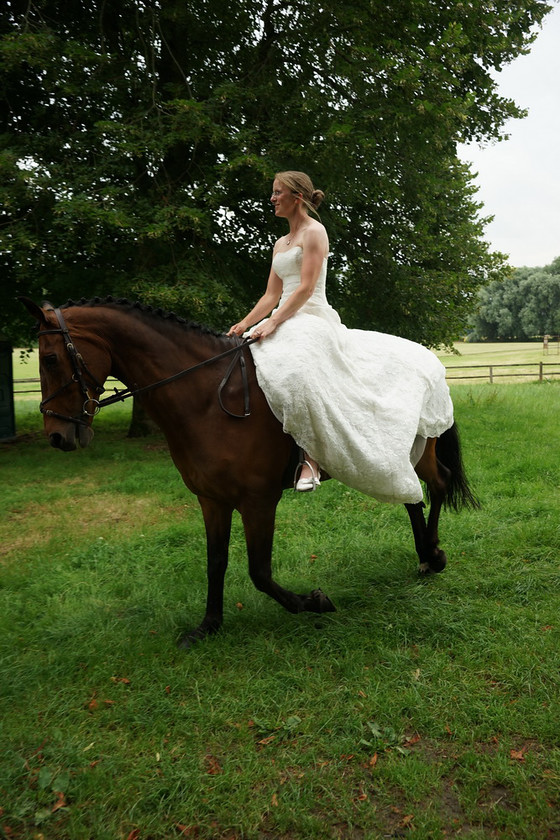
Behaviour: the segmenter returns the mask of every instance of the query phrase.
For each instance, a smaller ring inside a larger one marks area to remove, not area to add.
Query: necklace
[[[289,246],[295,237],[305,226],[302,224],[290,234],[289,233],[289,238],[286,238],[286,244]]]

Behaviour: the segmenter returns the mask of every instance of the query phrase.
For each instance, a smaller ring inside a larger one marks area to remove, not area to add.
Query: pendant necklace
[[[290,245],[293,239],[303,226],[304,225],[300,225],[292,234],[289,234],[290,238],[288,239],[287,237],[286,241],[286,245]]]

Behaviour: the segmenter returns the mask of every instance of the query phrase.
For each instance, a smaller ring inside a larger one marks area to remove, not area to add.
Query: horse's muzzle
[[[74,433],[69,436],[64,435],[59,432],[54,432],[49,435],[49,443],[55,448],[64,451],[72,451],[76,449],[76,438]]]
[[[48,435],[51,446],[66,452],[73,451],[77,448],[77,440],[82,448],[86,448],[92,440],[94,434],[92,429],[88,426],[82,425],[78,425],[78,435],[76,435],[76,425],[69,425],[65,434],[60,431],[53,432]]]

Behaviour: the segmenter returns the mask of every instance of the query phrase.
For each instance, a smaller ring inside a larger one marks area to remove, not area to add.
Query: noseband
[[[58,334],[62,335],[67,353],[70,359],[73,371],[71,379],[52,394],[43,400],[40,405],[40,410],[44,415],[64,420],[78,425],[89,426],[89,419],[96,415],[100,409],[100,402],[97,398],[106,390],[95,378],[88,368],[83,358],[74,345],[60,309],[56,308],[54,312],[60,327],[41,331],[38,335]],[[72,417],[44,408],[48,403],[69,387],[75,384],[78,385],[84,398],[82,409],[80,417]],[[90,391],[95,392],[95,397],[90,397]],[[90,382],[89,386],[86,378]]]
[[[173,382],[189,373],[233,354],[233,358],[218,388],[218,398],[220,406],[225,413],[234,418],[241,418],[250,416],[249,388],[244,355],[244,348],[260,339],[250,338],[240,341],[237,337],[235,346],[202,362],[164,379],[146,386],[132,390],[127,388],[120,391],[116,389],[114,394],[102,400],[97,399],[106,390],[95,378],[87,366],[83,358],[74,345],[60,308],[53,309],[60,327],[40,331],[38,335],[58,334],[62,335],[66,350],[70,358],[73,371],[72,378],[40,403],[40,410],[45,416],[54,417],[79,425],[89,426],[91,419],[104,407]],[[84,398],[81,417],[72,417],[44,408],[48,403],[73,384],[78,384]],[[240,415],[234,413],[225,407],[222,400],[222,392],[228,381],[237,362],[240,364],[244,394],[244,413]],[[95,397],[90,397],[90,390],[95,392]],[[86,378],[90,381],[89,387]]]

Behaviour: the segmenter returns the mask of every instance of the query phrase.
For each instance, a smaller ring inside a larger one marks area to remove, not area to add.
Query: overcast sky
[[[505,126],[510,139],[481,149],[476,145],[462,146],[459,151],[461,158],[473,162],[473,171],[478,173],[475,183],[480,188],[476,198],[484,204],[483,216],[494,215],[494,220],[486,229],[486,238],[492,248],[508,254],[511,266],[544,266],[560,255],[560,6],[556,5],[546,18],[529,54],[516,59],[497,76],[500,94],[513,99],[519,106],[529,109],[529,115],[523,120],[512,120]]]

